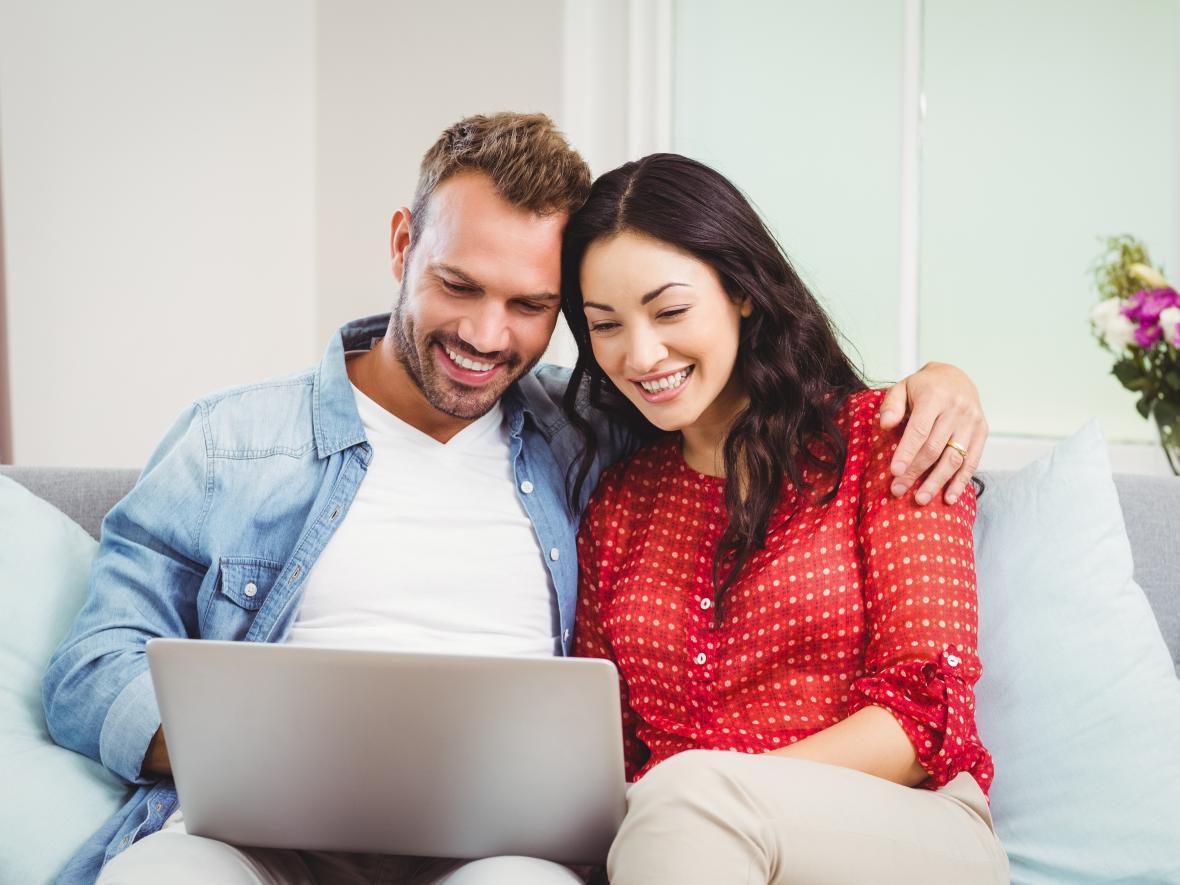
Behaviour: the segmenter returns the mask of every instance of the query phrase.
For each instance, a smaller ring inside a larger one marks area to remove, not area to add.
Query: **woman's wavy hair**
[[[823,502],[833,499],[843,475],[847,444],[836,423],[836,414],[848,395],[867,386],[842,349],[829,317],[793,269],[782,248],[743,194],[721,174],[697,161],[675,154],[659,153],[626,164],[598,178],[582,208],[571,217],[564,234],[562,264],[562,309],[578,346],[578,357],[563,404],[567,415],[584,439],[585,447],[572,488],[571,502],[579,502],[598,447],[594,429],[584,416],[586,403],[618,417],[644,437],[658,432],[613,385],[594,359],[580,282],[581,263],[590,244],[628,230],[682,249],[712,267],[733,302],[751,301],[752,313],[742,320],[736,368],[749,402],[736,418],[724,443],[725,490],[728,524],[714,555],[715,618],[721,620],[720,604],[751,556],[765,546],[769,523],[787,479],[804,494]],[[816,468],[822,483],[805,480],[804,468]]]

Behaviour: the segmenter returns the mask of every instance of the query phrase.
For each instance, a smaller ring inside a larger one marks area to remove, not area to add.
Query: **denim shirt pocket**
[[[254,557],[221,557],[218,563],[217,585],[206,606],[202,635],[208,639],[240,639],[246,635],[256,615],[272,589],[282,569],[281,563]]]
[[[245,610],[255,612],[261,607],[275,582],[282,568],[281,563],[250,557],[221,557],[219,564],[219,595],[227,598]]]

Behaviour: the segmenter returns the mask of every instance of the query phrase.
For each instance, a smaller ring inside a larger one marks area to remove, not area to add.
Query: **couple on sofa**
[[[390,251],[400,294],[392,314],[346,324],[313,370],[202,398],[168,431],[131,493],[107,516],[86,605],[49,665],[43,688],[47,721],[57,742],[97,759],[139,789],[68,865],[61,882],[236,882],[573,883],[586,874],[537,858],[469,861],[241,848],[186,834],[145,658],[146,640],[166,636],[519,655],[572,654],[612,659],[620,671],[627,778],[636,781],[606,868],[611,883],[1006,882],[1007,868],[985,801],[993,767],[975,729],[973,687],[978,676],[971,478],[987,434],[972,383],[955,368],[932,364],[887,392],[868,389],[841,349],[831,324],[744,196],[717,172],[679,155],[653,155],[591,180],[587,166],[545,117],[504,113],[456,122],[425,155],[412,206],[394,214]],[[561,310],[579,346],[574,374],[538,364]],[[250,571],[246,592],[228,592],[224,575]]]

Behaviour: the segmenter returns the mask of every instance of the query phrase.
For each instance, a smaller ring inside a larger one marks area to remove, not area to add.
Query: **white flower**
[[[1106,346],[1115,351],[1121,351],[1134,342],[1135,324],[1121,312],[1124,303],[1121,299],[1111,298],[1102,301],[1093,309],[1090,319],[1100,338]]]
[[[1166,341],[1175,347],[1180,348],[1180,307],[1172,306],[1160,312],[1159,319],[1159,323]]]

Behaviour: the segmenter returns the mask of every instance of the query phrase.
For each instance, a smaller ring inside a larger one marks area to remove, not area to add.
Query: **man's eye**
[[[459,294],[466,294],[475,291],[473,287],[465,285],[454,283],[447,280],[442,280],[443,286],[449,291]]]
[[[543,303],[531,302],[521,302],[520,305],[522,309],[529,313],[536,314],[542,313],[548,310],[548,305]]]

